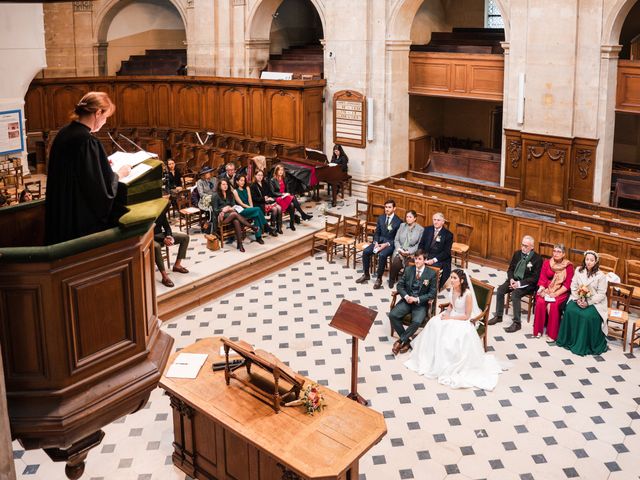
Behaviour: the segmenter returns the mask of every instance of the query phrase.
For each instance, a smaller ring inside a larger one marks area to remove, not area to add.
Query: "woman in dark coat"
[[[239,214],[234,208],[236,204],[233,194],[230,189],[228,180],[224,179],[219,179],[216,193],[214,194],[212,204],[213,211],[218,220],[218,224],[227,224],[232,223],[234,228],[237,243],[237,247],[241,252],[245,252],[242,242],[242,226],[246,226],[251,227],[254,232],[258,231],[258,227],[252,226],[250,222]]]
[[[265,214],[271,214],[271,235],[276,236],[283,233],[282,228],[282,209],[275,199],[269,183],[264,178],[264,170],[258,170],[254,175],[254,181],[251,185],[250,190],[254,205],[261,208]]]
[[[45,244],[51,245],[98,232],[115,226],[119,217],[124,211],[114,208],[114,203],[119,179],[130,174],[130,166],[123,166],[115,173],[99,140],[91,134],[100,130],[116,108],[105,92],[88,92],[75,107],[71,123],[61,129],[56,136],[52,145],[49,160],[45,209]]]
[[[345,153],[341,145],[337,144],[333,146],[333,154],[330,162],[341,166],[341,168],[344,172],[348,172],[348,157]]]

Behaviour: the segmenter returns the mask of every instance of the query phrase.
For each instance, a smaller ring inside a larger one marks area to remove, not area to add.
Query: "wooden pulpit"
[[[100,443],[104,435],[100,428],[145,406],[151,391],[156,388],[171,350],[173,339],[159,329],[160,321],[157,316],[153,253],[153,227],[155,219],[165,209],[167,201],[161,198],[162,165],[159,161],[148,160],[153,170],[121,193],[127,210],[114,228],[54,245],[44,246],[44,201],[36,201],[0,209],[0,336],[5,374],[9,419],[13,439],[17,439],[25,449],[43,448],[53,460],[66,462],[65,472],[69,478],[80,478],[84,469],[84,461],[90,449]]]

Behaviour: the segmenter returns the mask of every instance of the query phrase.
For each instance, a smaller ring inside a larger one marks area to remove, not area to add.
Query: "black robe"
[[[50,153],[47,177],[45,225],[45,244],[50,245],[87,235],[113,227],[118,223],[114,210],[114,201],[117,193],[118,175],[113,172],[106,154],[99,140],[91,135],[89,127],[74,121],[61,129],[55,138]]]

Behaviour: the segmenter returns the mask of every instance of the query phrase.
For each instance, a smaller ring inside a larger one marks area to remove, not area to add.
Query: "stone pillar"
[[[510,105],[509,99],[510,85],[509,65],[510,65],[510,42],[502,42],[501,45],[504,51],[504,73],[503,96],[503,123],[502,127],[501,158],[500,181],[501,186],[505,186],[505,177],[507,154],[506,137],[504,131],[504,127],[507,119],[510,113],[509,109]],[[517,95],[517,88],[514,93]]]
[[[384,136],[385,149],[384,156],[375,164],[370,165],[368,181],[374,181],[395,174],[408,169],[409,149],[409,105],[408,82],[410,40],[386,40],[386,77],[384,111],[384,121],[386,126]]]
[[[93,2],[84,0],[86,1],[73,1],[73,19],[75,50],[75,56],[76,76],[93,76],[95,72],[94,69],[94,45],[92,29]]]
[[[100,76],[107,76],[108,68],[107,63],[107,59],[108,43],[106,42],[94,44],[93,49],[94,65],[94,69],[95,75]]]
[[[43,4],[45,33],[46,55],[46,67],[43,72],[45,78],[60,77],[72,77],[76,75],[75,56],[75,41],[73,33],[75,31],[73,23],[74,17],[72,3],[58,3],[48,4]]]
[[[600,76],[600,89],[597,124],[597,130],[599,134],[599,143],[597,147],[594,171],[594,179],[593,202],[606,206],[609,205],[609,201],[611,185],[611,173],[612,169],[615,123],[615,112],[617,81],[618,56],[622,47],[618,45],[603,45],[601,49]]]
[[[4,374],[1,351],[0,348],[0,480],[15,480],[16,477],[14,464],[11,437],[7,407],[6,391],[5,387]]]
[[[187,53],[188,71],[189,75],[210,76],[216,75],[215,31],[217,28],[217,10],[215,7],[217,2],[213,0],[200,1],[194,4],[193,0],[187,1],[187,22],[189,26],[187,29]]]
[[[246,76],[250,78],[259,78],[261,72],[265,67],[269,59],[270,39],[253,39],[245,41],[245,54]]]

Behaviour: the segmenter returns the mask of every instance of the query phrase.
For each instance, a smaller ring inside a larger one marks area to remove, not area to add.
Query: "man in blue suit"
[[[380,216],[377,221],[376,229],[374,233],[373,243],[363,250],[363,265],[364,273],[355,283],[367,283],[370,278],[370,268],[371,256],[376,253],[378,254],[378,262],[376,278],[373,288],[378,290],[382,285],[382,278],[388,257],[394,252],[394,240],[397,232],[402,222],[400,218],[395,214],[396,208],[395,200],[387,200],[384,205],[385,214]]]

